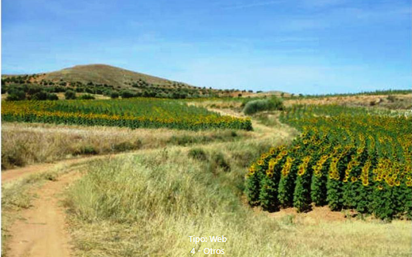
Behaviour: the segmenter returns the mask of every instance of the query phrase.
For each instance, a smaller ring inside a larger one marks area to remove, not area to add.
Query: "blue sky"
[[[181,0],[144,1],[122,0],[103,1],[45,0],[2,0],[2,74],[48,72],[80,64],[102,63],[188,83],[199,86],[261,90],[265,91],[274,90],[308,94],[356,92],[383,89],[411,89],[411,0],[375,1],[315,0],[260,0],[197,1]]]

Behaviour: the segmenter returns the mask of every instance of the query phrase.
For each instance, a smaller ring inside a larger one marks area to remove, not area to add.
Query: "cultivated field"
[[[253,205],[260,205],[267,210],[275,210],[281,207],[295,207],[298,211],[303,212],[311,209],[311,203],[320,206],[327,204],[332,210],[355,209],[361,213],[373,214],[382,219],[412,217],[412,158],[412,119],[402,115],[394,116],[392,112],[370,111],[360,108],[348,108],[337,106],[296,106],[281,114],[280,121],[300,129],[303,133],[289,146],[283,146],[272,148],[251,165],[247,178],[247,189],[249,202]]]
[[[133,129],[140,128],[162,128],[160,127],[179,129],[194,130],[216,128],[221,128],[251,130],[252,128],[249,118],[239,118],[228,116],[223,116],[217,113],[211,112],[203,108],[185,105],[185,103],[174,100],[170,100],[143,98],[136,98],[136,99],[81,101],[26,101],[4,102],[2,106],[2,120],[10,122],[33,122],[82,125],[89,126],[107,126],[128,127]]]
[[[240,110],[252,100],[232,99],[172,100],[138,98],[118,100],[2,102],[2,168],[15,168],[2,173],[10,178],[2,184],[2,222],[3,253],[7,256],[54,254],[68,256],[204,256],[204,249],[223,249],[226,256],[410,256],[412,239],[410,218],[411,212],[411,186],[412,120],[402,111],[322,105],[304,105],[278,110],[263,111],[247,117]],[[226,242],[207,242],[196,244],[189,241],[189,236],[225,236]],[[193,248],[202,252],[191,254]]]

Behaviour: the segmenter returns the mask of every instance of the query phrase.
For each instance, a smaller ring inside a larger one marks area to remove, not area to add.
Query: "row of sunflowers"
[[[282,114],[280,120],[301,130],[302,134],[288,146],[284,145],[271,149],[251,165],[246,176],[246,193],[250,204],[262,206],[265,210],[274,211],[283,207],[296,207],[298,211],[303,212],[309,210],[313,204],[317,206],[328,205],[332,210],[353,209],[360,213],[372,214],[381,219],[406,218],[412,218],[412,119],[408,117],[378,114],[357,108],[351,108],[336,106],[295,106]]]
[[[84,100],[56,101],[23,101],[9,102],[7,101],[2,103],[2,121],[17,122],[34,122],[47,123],[68,124],[92,126],[111,126],[128,127],[133,129],[140,128],[166,128],[192,130],[197,130],[217,128],[252,130],[252,125],[250,119],[246,118],[239,118],[228,116],[223,116],[217,113],[211,112],[203,108],[188,105],[178,100],[174,100],[143,98],[135,98],[131,99],[105,100],[96,100],[92,101]]]

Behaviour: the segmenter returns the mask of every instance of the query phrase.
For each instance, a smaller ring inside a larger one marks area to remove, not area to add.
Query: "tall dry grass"
[[[194,256],[189,253],[193,247],[201,251],[205,248],[224,249],[225,256],[411,256],[411,224],[406,222],[381,223],[376,221],[349,220],[344,222],[323,222],[312,224],[300,224],[291,219],[275,219],[263,212],[254,211],[242,201],[243,189],[244,164],[247,154],[253,156],[267,147],[266,143],[267,139],[229,143],[216,143],[190,150],[186,148],[169,147],[164,150],[124,157],[109,161],[98,162],[89,167],[86,175],[68,190],[66,204],[70,210],[69,215],[76,252],[80,256]],[[223,235],[229,240],[225,243],[203,243],[197,246],[189,241],[189,236],[215,236]],[[230,166],[229,170],[223,168],[213,156],[220,154]]]
[[[160,148],[169,145],[187,145],[199,143],[206,143],[218,141],[232,141],[253,136],[252,132],[224,130],[196,131],[181,131],[166,129],[141,129],[133,130],[125,128],[68,126],[64,125],[12,123],[2,123],[2,169],[9,169],[15,167],[36,163],[41,163],[55,161],[80,155],[95,154],[102,154],[122,152],[141,149],[147,149]]]

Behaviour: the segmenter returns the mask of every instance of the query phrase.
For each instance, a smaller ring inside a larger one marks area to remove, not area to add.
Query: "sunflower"
[[[276,148],[272,148],[274,147],[270,148],[270,152],[269,150],[270,154],[270,155],[274,155],[276,152]]]

